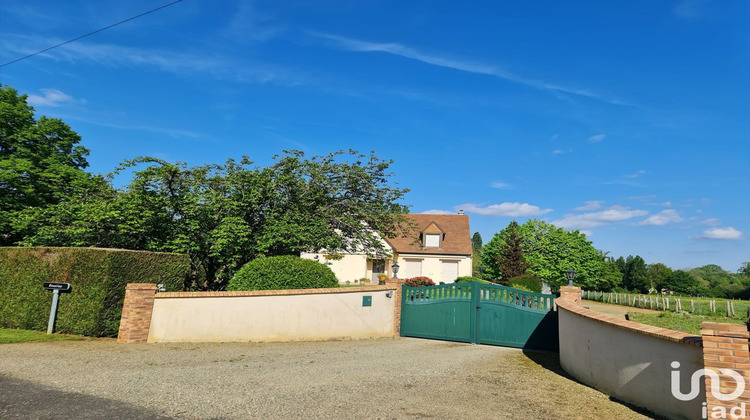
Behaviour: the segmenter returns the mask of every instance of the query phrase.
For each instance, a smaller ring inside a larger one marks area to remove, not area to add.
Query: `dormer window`
[[[442,242],[444,238],[444,233],[442,229],[433,222],[425,229],[421,233],[422,244],[423,248],[442,248]]]
[[[424,237],[425,238],[424,243],[425,248],[439,248],[440,246],[440,240],[442,235],[438,234],[425,234]]]

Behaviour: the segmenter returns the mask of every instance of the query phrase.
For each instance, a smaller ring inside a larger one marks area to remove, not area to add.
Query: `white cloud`
[[[207,50],[195,50],[188,52],[143,48],[126,47],[112,44],[100,44],[88,42],[74,42],[38,55],[49,59],[72,62],[89,61],[108,68],[135,67],[153,68],[163,71],[182,75],[200,73],[207,74],[216,79],[228,79],[248,83],[262,83],[275,82],[294,86],[302,83],[305,76],[268,63],[244,60]],[[62,39],[37,37],[11,34],[0,38],[0,49],[19,55],[25,55],[34,52],[32,45],[52,45],[60,43]]]
[[[550,139],[552,140],[556,140],[559,136],[558,134],[554,134]]]
[[[711,226],[717,226],[720,224],[720,220],[717,218],[709,218],[707,219],[706,219],[697,223],[698,225]]]
[[[540,207],[528,204],[529,203],[507,202],[506,203],[496,204],[483,207],[469,203],[454,207],[457,209],[462,209],[469,213],[471,213],[488,216],[503,217],[519,217],[541,215],[553,211],[553,209],[541,209]]]
[[[642,210],[631,210],[627,207],[617,206],[612,206],[610,209],[597,212],[578,214],[566,214],[562,219],[550,222],[555,226],[570,229],[592,228],[625,220],[646,215],[649,212]]]
[[[579,211],[589,211],[596,210],[602,207],[602,206],[604,202],[602,201],[586,201],[584,205],[579,207],[574,208],[574,210]]]
[[[432,209],[419,213],[422,214],[442,215],[449,215],[456,214],[456,212],[448,211],[444,210]]]
[[[707,14],[704,6],[708,4],[709,0],[684,0],[675,6],[672,10],[673,14],[683,19],[692,21],[701,19]]]
[[[553,151],[552,154],[562,154],[565,152],[561,151],[563,150],[557,149]]]
[[[594,142],[598,142],[602,140],[606,137],[606,134],[602,134],[593,135],[587,139],[589,140],[587,141],[594,143]]]
[[[522,77],[492,65],[475,62],[452,59],[421,52],[407,46],[396,43],[380,43],[358,40],[335,35],[310,32],[311,35],[327,39],[335,42],[337,46],[351,51],[362,52],[382,52],[415,60],[429,64],[478,74],[489,75],[542,90],[547,90],[582,96],[618,105],[629,105],[622,101],[604,98],[599,95],[588,90],[566,87],[538,80]]]
[[[64,103],[81,102],[86,102],[83,100],[77,100],[73,97],[57,89],[39,89],[44,94],[41,96],[32,94],[28,95],[27,102],[33,106],[48,106],[55,107]]]
[[[489,185],[493,188],[500,189],[512,189],[512,187],[511,185],[501,181],[494,181],[496,182],[493,182]]]
[[[676,210],[668,209],[660,212],[651,216],[644,220],[635,224],[635,225],[640,226],[662,226],[666,224],[671,223],[680,222],[684,220],[679,214]]]
[[[707,239],[732,240],[737,240],[742,239],[742,232],[741,232],[730,226],[725,228],[713,228],[705,230],[700,237]]]
[[[661,202],[661,206],[666,207],[672,207],[672,203],[670,201],[666,201],[662,203]]]
[[[646,171],[644,170],[639,170],[631,174],[625,175],[625,177],[630,178],[636,178],[646,173]]]

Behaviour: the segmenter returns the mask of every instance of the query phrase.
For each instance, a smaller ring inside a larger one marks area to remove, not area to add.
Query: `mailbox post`
[[[53,333],[56,316],[58,305],[60,292],[68,292],[72,289],[69,283],[44,283],[43,285],[44,289],[53,291],[53,297],[47,330],[47,334],[51,334]]]

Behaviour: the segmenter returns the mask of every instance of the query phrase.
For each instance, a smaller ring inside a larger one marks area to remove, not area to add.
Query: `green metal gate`
[[[401,336],[415,337],[543,350],[558,351],[558,342],[557,315],[554,311],[554,295],[527,292],[503,286],[474,282],[422,287],[403,286],[401,317]]]

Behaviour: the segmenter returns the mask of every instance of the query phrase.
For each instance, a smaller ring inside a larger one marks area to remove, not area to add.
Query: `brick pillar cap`
[[[748,331],[747,325],[743,324],[735,324],[712,322],[701,322],[701,329],[707,329],[721,331],[744,332]]]
[[[126,290],[156,290],[157,286],[155,283],[128,283],[126,286]]]

